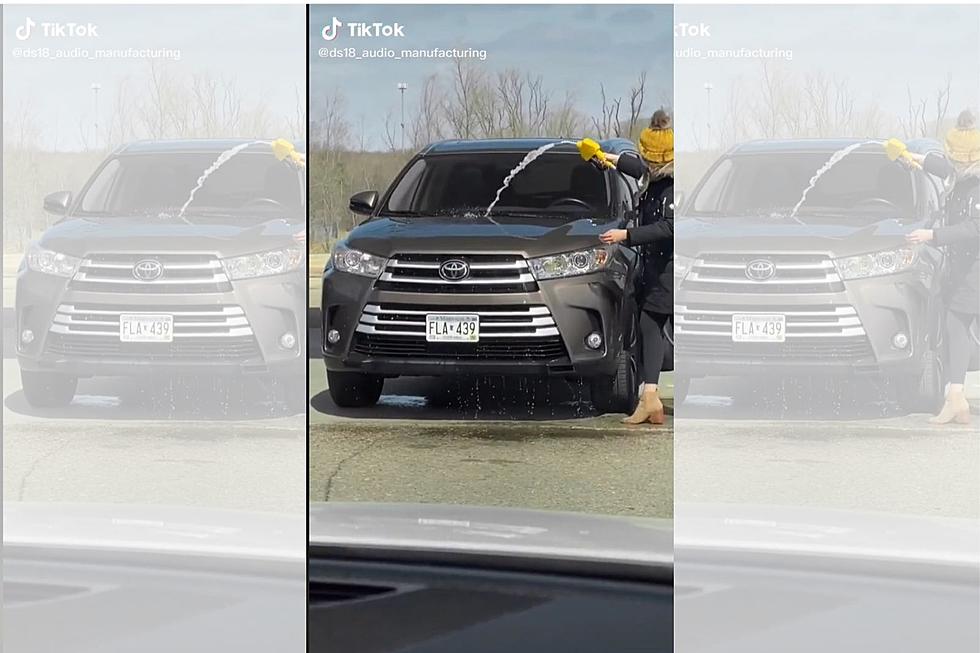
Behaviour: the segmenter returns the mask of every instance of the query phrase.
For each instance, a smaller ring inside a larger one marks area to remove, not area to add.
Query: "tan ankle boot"
[[[645,388],[641,396],[637,407],[633,414],[622,420],[627,424],[640,424],[647,422],[654,424],[665,424],[665,412],[656,387],[648,389]]]
[[[939,414],[929,419],[929,422],[935,424],[946,424],[952,422],[959,424],[969,424],[971,419],[970,406],[963,391],[951,391],[947,396],[946,400]]]

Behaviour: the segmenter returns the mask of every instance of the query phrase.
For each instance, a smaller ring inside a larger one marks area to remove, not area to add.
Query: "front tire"
[[[380,397],[383,388],[384,378],[378,375],[350,372],[336,372],[327,370],[328,389],[333,402],[340,408],[361,408],[375,405]]]
[[[51,372],[42,372],[21,370],[22,389],[28,404],[36,408],[58,408],[68,406],[74,397],[77,387],[77,377]]]
[[[945,380],[941,358],[937,352],[929,350],[923,357],[921,374],[917,376],[907,376],[894,379],[893,383],[895,387],[898,402],[902,409],[911,413],[925,413],[934,414],[939,411],[944,399],[945,389]]]
[[[591,379],[590,386],[591,398],[593,406],[598,413],[631,413],[637,405],[639,388],[637,335],[638,331],[635,324],[628,338],[627,345],[618,353],[616,370],[614,374],[601,376]]]

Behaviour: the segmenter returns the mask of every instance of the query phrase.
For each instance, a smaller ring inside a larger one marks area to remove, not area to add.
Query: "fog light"
[[[293,349],[296,345],[297,340],[295,334],[287,332],[282,334],[279,341],[280,346],[284,349],[289,350]]]
[[[586,346],[591,349],[596,350],[600,349],[602,347],[603,341],[601,334],[597,332],[593,332],[588,334],[585,340]]]
[[[24,329],[21,334],[21,342],[24,344],[28,344],[32,343],[34,339],[34,335],[32,331],[28,329]]]
[[[327,342],[332,345],[337,344],[340,340],[341,336],[339,332],[335,329],[330,329],[327,334]]]
[[[908,346],[909,342],[908,335],[902,332],[899,332],[894,335],[892,340],[893,346],[897,349],[904,349]]]

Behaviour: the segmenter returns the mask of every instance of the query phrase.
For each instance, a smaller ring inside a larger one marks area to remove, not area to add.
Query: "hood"
[[[973,519],[798,506],[688,503],[677,502],[674,515],[674,543],[677,559],[683,561],[695,553],[735,553],[774,556],[807,556],[867,563],[884,562],[906,565],[917,563],[947,565],[960,568],[976,568],[980,563],[980,524]]]
[[[607,516],[512,508],[464,506],[440,504],[382,504],[329,502],[310,505],[310,544],[315,545],[447,553],[466,553],[590,562],[629,563],[649,567],[663,567],[672,564],[673,539],[669,521],[643,518]]]
[[[375,218],[355,228],[348,236],[347,243],[350,247],[383,257],[389,257],[400,252],[423,253],[520,253],[529,258],[581,249],[599,245],[598,234],[616,226],[614,221],[585,218],[574,220],[546,217],[510,217],[502,216],[465,218],[454,216],[450,217]]]
[[[303,225],[293,224],[281,218],[264,220],[231,216],[224,218],[202,218],[189,216],[188,221],[150,217],[70,218],[63,220],[45,231],[38,242],[42,247],[66,254],[81,257],[93,251],[108,252],[145,252],[178,251],[184,253],[204,252],[215,253],[222,257],[253,253],[297,244],[293,237],[302,231]]]
[[[675,223],[675,252],[688,256],[695,256],[705,251],[766,253],[789,252],[827,252],[833,257],[856,255],[903,246],[905,234],[924,225],[924,221],[911,222],[890,218],[873,221],[856,221],[852,224],[801,217],[800,222],[787,218],[751,217],[713,217],[709,218],[679,218]]]
[[[8,550],[16,548],[37,548],[79,551],[112,551],[150,554],[185,554],[276,561],[302,561],[305,556],[305,525],[303,516],[188,507],[117,504],[84,504],[8,502],[3,504],[3,547]]]

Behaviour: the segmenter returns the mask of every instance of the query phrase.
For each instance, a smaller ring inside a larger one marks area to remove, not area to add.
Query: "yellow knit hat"
[[[972,163],[980,161],[980,130],[975,128],[965,129],[953,128],[948,131],[945,140],[945,145],[948,156],[954,161],[960,163]]]
[[[661,129],[646,128],[641,131],[638,143],[638,150],[643,159],[650,163],[657,164],[671,163],[674,159],[673,128]]]

